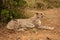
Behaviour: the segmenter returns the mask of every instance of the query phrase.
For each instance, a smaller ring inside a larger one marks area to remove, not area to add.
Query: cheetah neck
[[[39,17],[38,19],[36,15],[35,15],[29,19],[29,21],[30,19],[33,23],[34,21],[39,19],[40,21]]]

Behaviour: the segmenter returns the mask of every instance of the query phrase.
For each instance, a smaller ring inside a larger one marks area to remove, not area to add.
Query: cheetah
[[[23,30],[27,28],[35,28],[33,27],[40,28],[53,30],[55,28],[53,27],[41,26],[41,18],[43,18],[43,14],[41,13],[35,13],[33,17],[26,19],[18,19],[10,20],[12,21],[8,22],[7,27],[7,29],[13,29],[19,31]]]

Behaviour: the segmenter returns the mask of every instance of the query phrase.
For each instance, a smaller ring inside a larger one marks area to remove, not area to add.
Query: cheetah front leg
[[[28,28],[23,27],[25,28],[19,28],[15,30],[17,31],[24,31]]]
[[[37,27],[43,29],[54,30],[54,27],[45,26],[41,25],[40,25]]]
[[[55,28],[53,27],[45,26],[41,25],[41,21],[39,19],[39,21],[35,23],[37,24],[35,24],[37,28],[44,29],[53,30]]]

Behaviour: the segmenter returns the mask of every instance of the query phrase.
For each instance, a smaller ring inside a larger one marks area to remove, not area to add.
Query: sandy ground
[[[53,27],[55,27],[55,29],[54,30],[50,30],[40,29],[35,28],[24,31],[18,32],[11,30],[9,30],[5,28],[1,27],[1,26],[0,24],[1,29],[0,27],[0,40],[60,40],[60,8],[56,8],[54,9],[50,9],[43,11],[41,11],[37,10],[39,11],[33,10],[35,11],[31,10],[31,12],[39,12],[40,14],[40,12],[44,13],[44,17],[41,19],[42,23],[42,25]],[[28,9],[28,11],[29,11],[29,10]]]

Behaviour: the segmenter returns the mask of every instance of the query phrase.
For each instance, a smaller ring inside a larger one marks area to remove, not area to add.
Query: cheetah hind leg
[[[17,31],[25,31],[27,29],[25,28],[21,28],[17,29]]]

